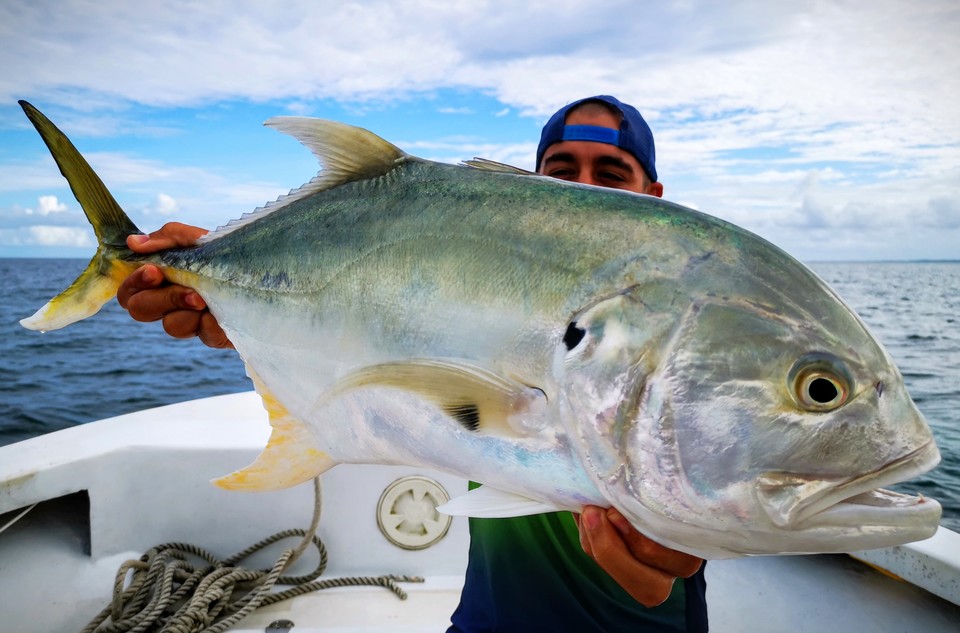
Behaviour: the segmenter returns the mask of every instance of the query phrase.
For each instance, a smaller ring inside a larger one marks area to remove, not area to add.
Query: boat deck
[[[276,493],[249,494],[221,491],[207,481],[249,463],[264,444],[269,431],[256,395],[239,394],[174,405],[90,424],[0,448],[0,527],[36,502],[37,506],[0,534],[0,606],[6,631],[78,631],[109,603],[117,568],[155,545],[172,541],[192,543],[224,558],[277,531],[309,526],[314,494],[309,484]],[[943,529],[928,542],[862,554],[911,579],[898,580],[846,555],[766,557],[710,562],[706,568],[712,632],[960,631],[960,535]],[[403,602],[386,589],[373,587],[327,589],[261,609],[236,627],[234,631],[264,631],[281,619],[294,623],[293,631],[387,631],[403,633],[445,630],[459,597],[468,544],[467,520],[455,518],[442,540],[425,549],[401,549],[387,540],[377,523],[378,504],[391,484],[408,475],[427,476],[454,495],[466,489],[466,481],[443,474],[400,467],[343,465],[323,475],[324,510],[319,533],[330,554],[325,577],[396,574],[425,576],[424,584],[402,584],[409,597]],[[290,540],[251,560],[252,566],[267,567]],[[316,564],[316,555],[310,551],[292,572],[306,572]]]

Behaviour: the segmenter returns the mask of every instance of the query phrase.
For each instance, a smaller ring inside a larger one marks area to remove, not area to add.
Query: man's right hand
[[[138,269],[122,282],[118,290],[117,298],[121,306],[137,321],[146,322],[161,320],[165,331],[174,338],[190,338],[196,336],[207,346],[217,348],[233,348],[232,344],[209,311],[204,300],[193,289],[168,282],[159,268],[148,263]],[[192,246],[198,238],[207,233],[205,229],[179,223],[169,223],[150,235],[132,235],[127,238],[127,246],[136,253],[147,254],[171,248]]]

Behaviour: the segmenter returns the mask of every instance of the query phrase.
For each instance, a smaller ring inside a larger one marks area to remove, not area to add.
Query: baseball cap
[[[652,181],[657,182],[654,139],[652,132],[638,110],[629,104],[624,104],[614,97],[607,95],[598,95],[573,102],[563,107],[552,116],[543,128],[536,156],[536,165],[538,170],[545,152],[551,144],[563,141],[588,141],[604,143],[616,146],[628,152],[636,158]],[[586,102],[602,102],[610,105],[622,114],[619,130],[599,126],[585,125],[565,125],[565,119],[570,110]]]

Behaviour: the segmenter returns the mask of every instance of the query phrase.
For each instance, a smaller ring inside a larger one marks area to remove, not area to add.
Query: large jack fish
[[[315,179],[273,203],[206,236],[196,246],[142,257],[125,248],[125,237],[139,232],[67,138],[34,107],[21,102],[71,186],[100,240],[96,255],[78,280],[22,324],[38,331],[59,328],[96,313],[130,272],[147,261],[161,267],[168,278],[198,290],[242,357],[274,427],[269,443],[255,464],[214,482],[227,489],[268,490],[302,483],[341,462],[404,464],[442,469],[486,484],[449,504],[451,514],[509,516],[592,505],[616,506],[636,528],[667,546],[709,559],[755,554],[847,551],[893,545],[933,535],[942,509],[936,501],[879,489],[933,469],[940,457],[928,427],[911,400],[891,359],[853,312],[810,270],[759,237],[715,218],[651,197],[552,180],[484,161],[459,167],[414,158],[368,131],[332,122],[297,117],[273,118],[266,125],[294,136],[317,155],[323,168]]]

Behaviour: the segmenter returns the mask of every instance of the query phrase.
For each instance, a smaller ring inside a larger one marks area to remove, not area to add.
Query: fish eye
[[[586,330],[577,325],[576,321],[574,321],[569,324],[563,337],[563,341],[568,351],[573,350],[582,340],[586,334]]]
[[[801,408],[814,412],[825,412],[834,410],[846,403],[852,390],[852,383],[839,360],[823,354],[807,355],[796,363],[790,373],[789,378],[791,395]]]

